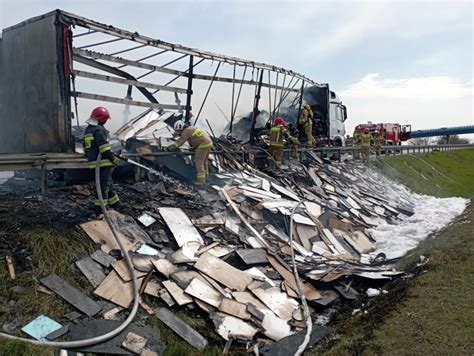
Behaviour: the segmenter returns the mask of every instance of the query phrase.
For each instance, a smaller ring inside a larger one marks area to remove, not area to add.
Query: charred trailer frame
[[[43,152],[60,153],[73,152],[74,142],[71,131],[70,75],[72,71],[71,40],[71,32],[69,28],[58,21],[59,11],[54,11],[44,15],[33,18],[11,27],[4,29],[2,35],[2,79],[0,123],[0,153],[28,153]]]

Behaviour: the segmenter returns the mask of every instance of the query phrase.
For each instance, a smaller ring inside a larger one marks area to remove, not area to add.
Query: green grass
[[[400,263],[400,268],[412,265],[423,255],[429,257],[430,261],[416,277],[389,285],[389,294],[380,297],[368,307],[368,314],[353,316],[342,316],[337,328],[340,338],[318,352],[322,354],[335,355],[419,355],[472,355],[474,350],[474,207],[471,203],[466,211],[456,222],[408,253]],[[375,164],[378,168],[391,177],[406,185],[415,192],[429,194],[441,197],[452,196],[474,197],[474,149],[442,153],[438,152],[418,157],[411,156],[386,158]]]
[[[87,292],[92,291],[89,283],[80,273],[74,264],[77,258],[92,252],[94,248],[93,244],[83,233],[70,228],[58,225],[55,228],[44,224],[36,226],[25,218],[16,216],[12,211],[12,215],[4,214],[0,215],[0,226],[7,239],[15,242],[10,244],[27,250],[32,259],[32,268],[27,265],[24,260],[14,258],[14,264],[16,271],[16,280],[11,280],[6,268],[0,268],[0,298],[6,301],[14,300],[16,304],[13,308],[4,303],[0,303],[0,326],[6,323],[13,322],[17,324],[17,336],[27,336],[18,330],[39,315],[44,314],[60,322],[63,315],[71,311],[71,306],[55,295],[50,295],[37,291],[40,279],[51,273],[55,273],[72,285]],[[53,351],[49,348],[36,346],[20,342],[0,339],[0,355],[52,355]],[[0,261],[5,261],[5,255],[11,251],[0,250]],[[13,292],[11,287],[24,287],[22,292]]]
[[[3,339],[0,343],[0,355],[5,356],[50,356],[54,355],[54,351],[49,348],[32,345],[17,341],[3,341]]]
[[[15,261],[17,276],[17,280],[11,280],[6,268],[0,268],[0,298],[17,301],[15,307],[11,308],[0,303],[0,328],[3,323],[15,321],[19,329],[42,313],[60,322],[64,321],[62,316],[71,311],[72,307],[56,295],[47,295],[35,289],[40,285],[39,279],[54,272],[69,283],[87,294],[92,295],[92,288],[89,283],[78,270],[74,263],[79,257],[92,253],[96,247],[84,233],[73,226],[53,225],[46,221],[38,225],[34,223],[35,219],[30,216],[19,216],[13,211],[7,214],[3,211],[0,215],[0,228],[7,238],[16,242],[11,245],[21,246],[27,249],[32,258],[32,267],[21,266],[22,261]],[[225,343],[214,331],[212,323],[201,318],[189,315],[184,308],[176,311],[177,315],[207,338],[212,345],[201,352],[195,349],[155,317],[150,317],[147,323],[160,329],[162,339],[166,345],[164,355],[220,355]],[[27,355],[53,355],[53,349],[35,346],[25,343],[0,339],[0,355],[22,356]],[[152,307],[164,307],[163,303],[156,299],[145,295],[144,300]],[[24,287],[24,291],[20,293],[14,293],[9,289],[16,286]],[[0,261],[5,261],[5,251],[0,250]],[[17,336],[27,336],[18,331]]]
[[[374,162],[374,166],[385,175],[398,181],[404,184],[414,191],[420,193],[441,197],[459,196],[466,197],[474,197],[474,149],[463,149],[461,150],[446,152],[436,152],[428,154],[418,155],[385,157],[384,159]]]

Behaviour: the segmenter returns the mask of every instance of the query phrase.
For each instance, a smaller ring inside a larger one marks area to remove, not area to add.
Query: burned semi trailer
[[[327,84],[304,87],[303,98],[300,104],[295,99],[290,105],[278,107],[275,112],[271,113],[265,110],[261,110],[255,117],[252,112],[236,120],[233,124],[229,123],[224,130],[224,135],[230,135],[242,143],[251,141],[252,134],[258,136],[267,126],[271,124],[271,119],[280,116],[287,122],[298,126],[298,113],[302,106],[307,104],[311,106],[313,113],[313,133],[318,145],[345,146],[345,127],[344,123],[347,118],[347,110],[338,96],[334,92],[330,90]],[[305,137],[303,128],[299,127],[300,137],[303,142],[305,142]],[[252,129],[253,120],[255,120],[254,128]]]
[[[69,77],[71,70],[71,34],[68,27],[58,22],[58,12],[52,12],[42,16],[36,17],[11,27],[2,30],[0,69],[1,75],[0,110],[0,153],[25,153],[48,152],[60,153],[73,152],[74,148],[74,142],[71,133],[71,117]]]
[[[29,19],[3,30],[0,45],[0,164],[0,170],[30,170],[40,168],[43,181],[51,169],[71,169],[87,167],[81,150],[82,128],[93,106],[106,106],[114,118],[142,116],[152,112],[158,115],[130,136],[129,126],[124,126],[124,132],[111,133],[124,147],[128,138],[149,139],[150,149],[155,152],[154,144],[164,138],[175,121],[183,117],[189,120],[191,108],[195,115],[191,123],[219,134],[225,125],[212,105],[208,105],[213,95],[218,93],[219,103],[229,114],[231,124],[243,111],[252,113],[242,121],[242,129],[235,127],[246,134],[263,129],[269,118],[279,113],[296,121],[298,108],[290,104],[299,102],[302,89],[312,86],[322,86],[309,78],[292,70],[256,61],[228,56],[164,41],[56,9],[44,15]],[[21,158],[17,166],[11,166],[12,156]],[[226,92],[231,94],[223,100],[221,94]],[[163,166],[173,165],[167,161]]]

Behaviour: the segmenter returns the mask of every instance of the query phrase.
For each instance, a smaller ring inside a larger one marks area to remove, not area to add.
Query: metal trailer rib
[[[85,45],[77,48],[81,49],[93,47],[101,45],[115,42],[123,40],[123,38],[116,38],[114,39],[113,39],[96,43],[87,45]]]
[[[241,94],[241,90],[242,90],[243,83],[240,83],[239,91],[237,97],[235,105],[235,107],[233,108],[233,112],[231,117],[231,121],[232,123],[234,118],[237,110],[238,105]],[[248,67],[246,66],[245,66],[242,78],[243,81],[245,78],[246,72]]]
[[[79,98],[94,100],[103,101],[120,104],[129,104],[129,105],[142,107],[169,110],[177,110],[180,108],[176,105],[162,104],[156,103],[136,101],[108,96],[90,93],[82,92],[76,92],[75,95]]]
[[[74,70],[74,75],[79,77],[109,82],[120,84],[130,85],[135,86],[139,86],[147,88],[180,93],[186,93],[187,91],[186,89],[161,85],[139,81],[119,78],[111,76],[94,73],[89,72],[80,70]]]
[[[193,124],[194,125],[196,124],[200,116],[202,110],[208,97],[208,95],[214,82],[215,81],[211,81],[208,87],[207,91],[203,100],[200,108],[196,118]],[[220,67],[221,63],[222,62],[219,62],[214,74],[214,78],[216,76]]]
[[[171,43],[145,36],[122,29],[104,24],[70,13],[60,10],[60,20],[67,25],[73,25],[86,28],[136,42],[164,49],[175,52],[211,60],[244,66],[248,66],[256,68],[265,69],[294,76],[314,85],[320,85],[299,73],[279,67],[268,64],[257,62],[235,57],[227,56],[207,51],[195,49],[177,44]]]

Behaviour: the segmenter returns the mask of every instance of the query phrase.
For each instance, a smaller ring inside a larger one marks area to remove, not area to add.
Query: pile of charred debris
[[[141,318],[157,318],[197,350],[204,350],[209,341],[174,313],[180,309],[205,318],[215,329],[215,333],[226,341],[225,353],[236,343],[241,343],[249,352],[275,354],[293,354],[303,341],[306,328],[300,290],[308,304],[313,327],[309,348],[328,334],[327,317],[337,308],[360,309],[360,300],[383,291],[383,283],[403,275],[403,271],[394,270],[394,260],[387,260],[383,252],[375,251],[375,243],[368,230],[384,222],[394,223],[414,213],[408,205],[387,200],[376,180],[364,175],[364,166],[336,163],[309,152],[304,153],[303,159],[280,170],[262,170],[252,163],[245,162],[230,152],[210,157],[215,172],[208,187],[197,189],[168,176],[117,187],[124,205],[119,211],[109,210],[109,214],[132,260],[139,286],[139,293],[148,295],[163,307],[155,308],[140,299]],[[21,329],[35,338],[78,340],[102,334],[113,329],[127,317],[133,302],[132,276],[103,216],[80,224],[81,229],[96,243],[97,251],[76,261],[76,265],[94,288],[93,295],[87,295],[56,274],[46,276],[40,280],[44,292],[56,294],[74,307],[66,317],[70,322],[65,326],[43,315]],[[80,349],[85,352],[130,353],[147,355],[160,354],[165,347],[156,328],[140,325],[137,321],[109,342]],[[71,188],[74,199],[85,204],[90,193],[86,185]],[[162,168],[162,158],[149,157],[141,160],[151,167]],[[295,263],[301,283],[300,289],[293,271]]]

